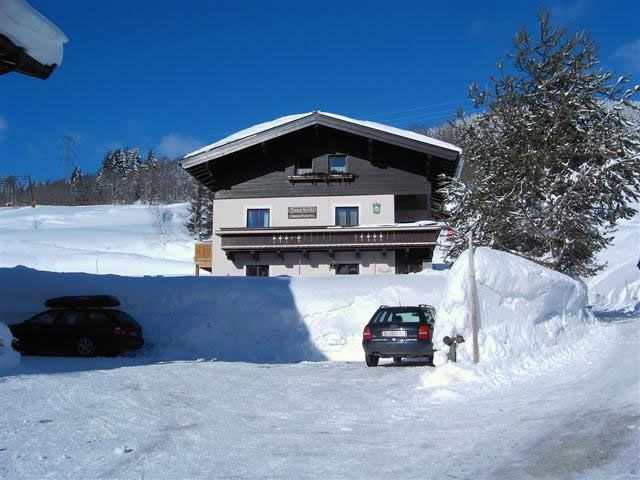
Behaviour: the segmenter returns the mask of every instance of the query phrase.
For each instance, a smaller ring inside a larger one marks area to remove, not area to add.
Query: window
[[[269,227],[270,209],[247,209],[247,228],[262,228]]]
[[[339,226],[357,226],[359,223],[359,207],[336,207],[336,213],[335,224]]]
[[[95,326],[108,326],[111,322],[109,316],[106,311],[96,310],[89,310],[87,313],[88,322]]]
[[[28,320],[28,323],[32,325],[45,326],[52,326],[54,323],[56,315],[56,311],[47,311],[40,314]]]
[[[313,172],[313,162],[312,158],[307,158],[305,159],[297,160],[295,170],[295,175],[302,175],[309,174]]]
[[[336,275],[355,275],[359,274],[359,265],[357,264],[337,264],[335,267]]]
[[[69,310],[63,312],[58,319],[59,324],[66,326],[75,326],[79,323],[80,319],[80,312],[73,310]]]
[[[329,173],[346,173],[346,155],[329,155]]]
[[[246,276],[263,277],[269,277],[269,265],[246,265]]]
[[[424,311],[410,307],[395,307],[397,308],[385,309],[381,309],[376,312],[370,322],[374,324],[416,324],[423,323],[425,318]]]

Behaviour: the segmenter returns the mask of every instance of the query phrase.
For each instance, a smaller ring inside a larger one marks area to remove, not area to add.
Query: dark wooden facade
[[[337,196],[383,194],[392,194],[414,199],[409,206],[409,200],[405,201],[407,214],[401,214],[401,221],[412,221],[416,214],[408,211],[421,210],[421,218],[431,218],[431,206],[434,199],[438,201],[438,176],[442,173],[454,176],[458,162],[458,157],[440,158],[431,153],[385,142],[363,135],[316,123],[247,147],[210,160],[194,164],[189,160],[182,162],[186,170],[213,191],[216,199],[323,196]],[[341,178],[307,180],[296,176],[296,165],[298,161],[312,159],[314,173],[329,174],[328,157],[334,154],[345,154],[347,158],[347,171],[349,175]]]

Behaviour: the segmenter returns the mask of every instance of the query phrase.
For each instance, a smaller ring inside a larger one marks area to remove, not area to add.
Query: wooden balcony
[[[196,276],[199,276],[200,268],[210,272],[212,271],[212,245],[211,240],[207,242],[195,242],[195,251],[194,260],[196,267],[195,272]]]
[[[348,227],[340,228],[332,227],[298,228],[222,229],[215,232],[221,239],[221,247],[230,259],[235,253],[248,252],[255,255],[264,252],[274,252],[280,255],[289,251],[298,251],[306,255],[310,251],[328,251],[331,255],[335,251],[355,251],[357,255],[362,250],[378,250],[385,254],[389,250],[434,247],[442,226],[434,224],[425,226],[404,226],[398,225],[374,227]]]

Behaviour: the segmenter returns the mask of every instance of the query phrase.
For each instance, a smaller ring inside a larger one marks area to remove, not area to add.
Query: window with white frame
[[[270,209],[247,209],[247,220],[246,224],[247,228],[265,228],[270,226]]]
[[[340,226],[357,226],[359,223],[359,207],[336,207],[335,212],[335,225]]]
[[[346,173],[347,167],[346,155],[329,155],[329,173],[339,174],[340,173]]]

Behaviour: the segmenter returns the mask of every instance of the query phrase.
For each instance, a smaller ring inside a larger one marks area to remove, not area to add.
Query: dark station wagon
[[[21,323],[8,326],[15,338],[13,345],[16,350],[26,354],[49,354],[70,353],[83,356],[106,355],[116,355],[125,351],[139,349],[144,345],[141,325],[127,313],[113,308],[103,308],[119,305],[119,301],[115,297],[101,296],[87,296],[83,297],[60,297],[46,301],[45,306],[53,307],[28,319]]]
[[[365,353],[366,366],[373,367],[377,366],[380,358],[393,358],[395,363],[399,364],[403,358],[411,358],[424,357],[428,364],[432,364],[434,352],[432,338],[436,312],[434,307],[427,305],[396,307],[382,306],[377,310],[364,328],[362,345]]]

